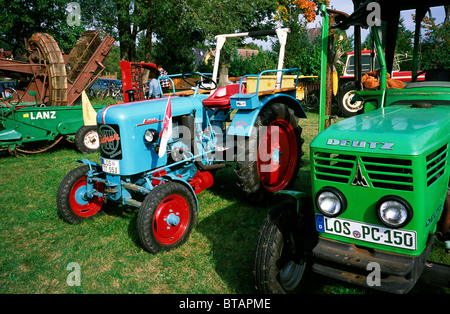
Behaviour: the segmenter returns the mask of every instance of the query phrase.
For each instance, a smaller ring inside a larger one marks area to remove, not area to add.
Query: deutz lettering
[[[331,138],[327,140],[327,145],[338,146],[348,147],[359,148],[381,149],[388,150],[393,150],[392,146],[393,148],[394,143],[376,142],[363,141],[355,140],[347,140],[331,139]]]

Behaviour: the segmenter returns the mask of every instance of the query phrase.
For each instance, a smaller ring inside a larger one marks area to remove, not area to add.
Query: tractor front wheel
[[[306,247],[302,242],[306,240],[298,237],[302,232],[300,223],[296,214],[294,203],[287,204],[283,203],[273,208],[264,221],[259,231],[254,258],[254,271],[256,287],[259,293],[268,294],[287,294],[299,292],[304,286],[310,271],[310,263]]]
[[[87,179],[86,175],[90,169],[88,165],[85,165],[74,169],[67,174],[62,181],[57,192],[57,207],[59,216],[66,222],[72,224],[79,223],[85,219],[94,216],[102,208],[104,201],[102,197],[95,196],[91,193],[94,191],[88,191],[87,184]],[[93,189],[100,192],[104,191],[104,185],[97,182],[93,182]]]
[[[157,253],[164,249],[167,251],[181,246],[186,241],[190,234],[194,225],[197,221],[197,205],[193,193],[188,187],[176,182],[168,182],[157,186],[146,196],[140,208],[137,220],[137,227],[140,240],[146,250],[152,253]]]

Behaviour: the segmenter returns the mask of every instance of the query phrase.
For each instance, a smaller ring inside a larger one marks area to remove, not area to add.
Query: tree
[[[315,20],[319,5],[323,4],[327,4],[327,0],[317,0],[313,1],[303,0],[284,0],[277,2],[278,6],[276,11],[275,20],[280,21],[285,27],[289,27],[291,31],[286,44],[286,51],[285,68],[294,67],[300,68],[301,73],[305,75],[317,75],[320,71],[320,42],[317,42],[320,38],[311,39],[306,28],[306,24]],[[278,42],[273,48],[278,49]]]
[[[1,0],[0,5],[2,11],[0,15],[0,46],[6,50],[12,50],[14,55],[18,56],[24,53],[25,45],[23,41],[28,39],[35,33],[41,32],[48,33],[56,40],[61,50],[68,54],[73,46],[76,42],[84,29],[84,22],[79,26],[70,26],[67,22],[67,14],[66,7],[68,0],[33,0],[5,1]]]
[[[274,24],[271,15],[277,7],[274,0],[263,0],[245,1],[239,0],[217,1],[189,0],[185,0],[186,8],[189,13],[196,28],[206,41],[211,42],[215,42],[215,36],[221,34],[225,34],[237,32],[244,32],[263,29],[272,29]],[[220,59],[221,68],[219,81],[223,83],[226,82],[226,78],[231,61],[231,57],[236,46],[242,43],[242,39],[235,39],[227,39],[226,43],[221,51],[221,61]]]
[[[433,69],[433,68],[448,69],[450,68],[450,59],[447,57],[450,53],[450,23],[445,19],[443,23],[437,25],[435,18],[429,17],[424,17],[422,27],[425,32],[421,39],[421,56],[420,61],[422,70]]]

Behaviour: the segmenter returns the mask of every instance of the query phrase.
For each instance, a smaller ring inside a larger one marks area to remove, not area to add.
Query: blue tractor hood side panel
[[[111,125],[118,125],[120,132],[120,139],[122,158],[119,162],[120,170],[120,175],[132,175],[160,167],[167,165],[167,156],[165,153],[160,159],[157,153],[155,147],[159,146],[160,138],[154,144],[145,143],[144,136],[145,131],[149,129],[156,129],[160,134],[162,127],[165,113],[168,102],[168,98],[160,98],[156,99],[112,105],[100,110],[97,115],[97,121],[98,125],[104,124]],[[195,112],[201,113],[202,105],[201,100],[204,96],[198,97],[171,97],[172,117],[192,114]]]

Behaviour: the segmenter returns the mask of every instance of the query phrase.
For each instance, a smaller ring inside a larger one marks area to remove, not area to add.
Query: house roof
[[[260,52],[258,50],[248,49],[238,49],[238,54],[239,54],[244,58],[255,55],[256,55]]]

